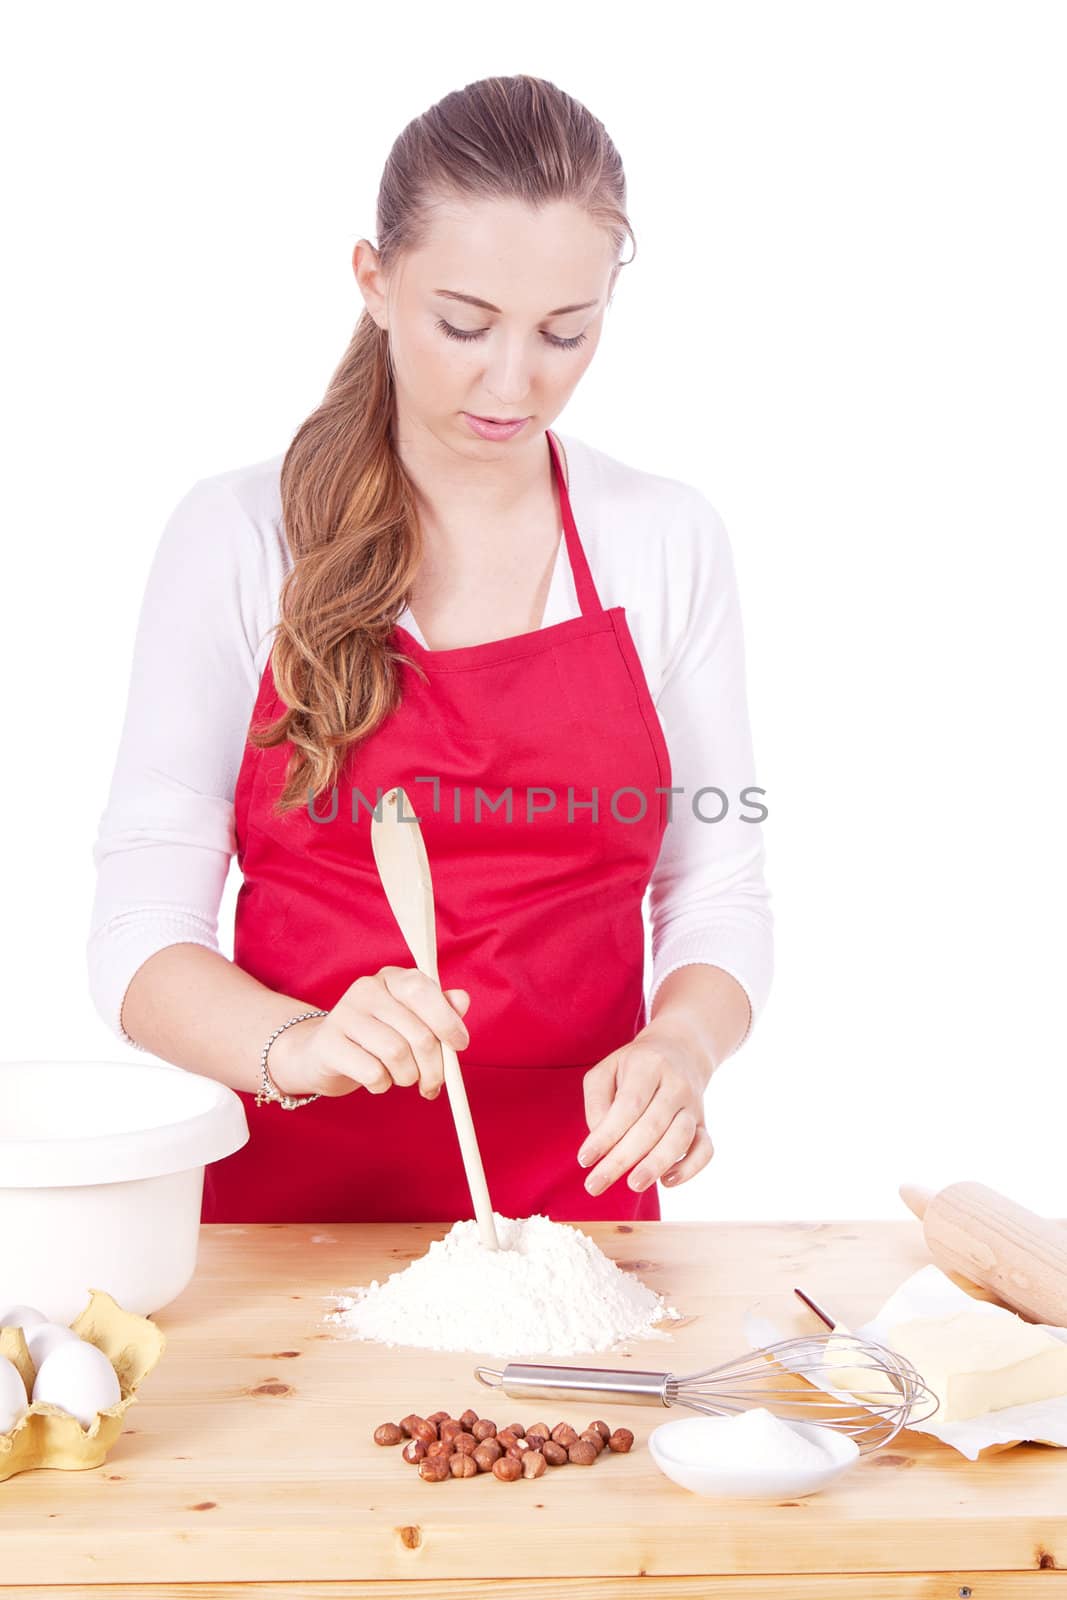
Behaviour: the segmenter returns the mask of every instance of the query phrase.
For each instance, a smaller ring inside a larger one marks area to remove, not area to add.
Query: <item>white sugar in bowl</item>
[[[235,1092],[212,1078],[153,1062],[15,1061],[0,1063],[0,1306],[22,1303],[39,1309],[49,1321],[69,1325],[88,1304],[91,1288],[107,1291],[123,1309],[146,1317],[174,1300],[190,1282],[196,1267],[205,1165],[241,1149],[249,1137],[244,1108]]]

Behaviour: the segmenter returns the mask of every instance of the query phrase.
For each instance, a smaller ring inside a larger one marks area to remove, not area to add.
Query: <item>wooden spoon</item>
[[[397,786],[383,795],[380,819],[371,812],[371,843],[383,888],[417,968],[440,984],[437,962],[435,904],[430,868],[420,824],[403,789]],[[499,1248],[484,1170],[458,1057],[452,1047],[441,1040],[444,1068],[444,1078],[482,1244],[491,1250]]]

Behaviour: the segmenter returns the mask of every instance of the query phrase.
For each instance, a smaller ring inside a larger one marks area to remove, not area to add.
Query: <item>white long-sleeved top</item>
[[[218,951],[218,911],[235,849],[234,791],[259,684],[269,656],[283,578],[293,563],[282,525],[279,456],[195,481],[166,520],[146,584],[135,642],[126,713],[107,803],[92,852],[97,874],[87,951],[90,992],[98,1013],[121,1041],[142,1049],[121,1027],[121,1006],[132,976],[153,953],[173,943],[193,942]],[[672,809],[649,887],[652,969],[649,1008],[665,976],[688,963],[711,963],[733,975],[749,996],[753,1025],[767,999],[773,968],[772,914],[765,880],[760,791],[745,801],[741,791],[757,785],[747,707],[742,623],[729,536],[716,509],[699,490],[680,481],[637,469],[557,429],[565,450],[572,509],[602,606],[623,605],[672,761]],[[565,542],[561,537],[542,628],[581,614]],[[730,808],[719,822],[720,798],[696,793],[710,786],[725,792]],[[425,645],[409,608],[398,621]]]

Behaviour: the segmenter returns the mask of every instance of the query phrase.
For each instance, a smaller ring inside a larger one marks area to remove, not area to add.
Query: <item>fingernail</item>
[[[628,1186],[635,1192],[642,1192],[647,1186],[646,1180],[635,1180],[632,1176],[628,1181]]]
[[[590,1155],[580,1151],[578,1155],[578,1162],[581,1167],[586,1168],[593,1166],[594,1158]]]
[[[661,1181],[667,1185],[673,1185],[677,1180],[677,1174],[668,1174],[663,1177]]]
[[[592,1178],[586,1179],[584,1187],[590,1195],[596,1194],[598,1186]]]

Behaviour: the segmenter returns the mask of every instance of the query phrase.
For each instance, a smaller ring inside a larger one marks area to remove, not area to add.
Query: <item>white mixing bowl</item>
[[[69,1325],[86,1306],[91,1288],[107,1291],[125,1310],[147,1316],[173,1301],[191,1280],[196,1266],[205,1165],[241,1148],[249,1136],[243,1105],[233,1090],[213,1079],[170,1066],[143,1062],[0,1061],[0,1315],[9,1304],[31,1304],[51,1320]]]

